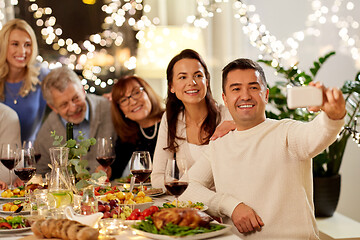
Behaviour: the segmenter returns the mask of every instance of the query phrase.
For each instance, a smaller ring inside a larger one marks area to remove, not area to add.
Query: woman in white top
[[[206,65],[201,56],[195,51],[190,49],[186,49],[174,57],[170,62],[167,69],[168,91],[168,96],[166,102],[166,114],[163,115],[160,126],[159,133],[154,155],[153,164],[153,169],[151,177],[151,182],[153,187],[165,189],[164,182],[164,174],[167,159],[174,158],[175,154],[177,159],[186,159],[188,168],[194,164],[197,154],[201,153],[207,145],[217,126],[224,117],[227,111],[224,106],[218,106],[212,96],[210,85],[210,75]]]

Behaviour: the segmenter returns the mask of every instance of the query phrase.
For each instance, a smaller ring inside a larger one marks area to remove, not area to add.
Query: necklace
[[[19,96],[18,92],[16,95],[10,90],[11,89],[7,87],[5,88],[9,91],[7,92],[11,95],[10,96],[14,99],[13,102],[15,106],[17,104],[17,100]]]
[[[140,128],[140,130],[142,134],[145,138],[150,140],[155,138],[157,131],[158,127],[158,123],[155,124],[154,132],[152,136],[148,136],[145,132],[141,126],[139,126]]]

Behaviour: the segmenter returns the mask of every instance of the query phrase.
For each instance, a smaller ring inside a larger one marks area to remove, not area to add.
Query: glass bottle
[[[73,123],[69,122],[67,122],[66,125],[66,141],[73,140],[74,140],[73,127]],[[68,166],[69,176],[70,174],[70,179],[75,186],[76,180],[76,172],[75,167],[74,165],[70,163]],[[69,153],[68,158],[69,160],[74,159],[80,159],[79,157],[74,155],[71,150],[72,149],[69,149]],[[77,146],[74,147],[77,148]]]
[[[74,187],[71,180],[67,167],[68,160],[69,148],[63,147],[54,147],[49,149],[50,151],[50,155],[52,167],[48,189],[49,189],[49,200],[51,204],[55,209],[55,215],[62,215],[63,211],[66,206],[73,206],[73,191]]]

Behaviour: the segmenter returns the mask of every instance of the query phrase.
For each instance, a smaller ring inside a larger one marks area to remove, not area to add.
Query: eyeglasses
[[[130,96],[127,96],[120,99],[118,103],[120,104],[118,105],[125,107],[123,106],[128,106],[130,102],[130,98],[134,99],[132,100],[137,100],[141,97],[144,90],[143,86],[138,88],[134,89],[131,94]]]

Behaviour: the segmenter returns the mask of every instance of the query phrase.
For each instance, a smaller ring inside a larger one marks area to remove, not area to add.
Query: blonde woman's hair
[[[40,68],[36,66],[36,57],[38,54],[38,47],[35,34],[32,28],[28,23],[21,19],[14,19],[7,22],[3,27],[0,32],[0,101],[4,101],[5,97],[4,92],[5,81],[8,76],[9,72],[9,66],[7,60],[7,55],[10,33],[15,29],[17,29],[25,32],[29,35],[31,39],[32,53],[29,61],[25,69],[25,78],[21,87],[18,94],[22,97],[28,95],[30,91],[36,91],[36,85],[41,83],[38,78]]]

